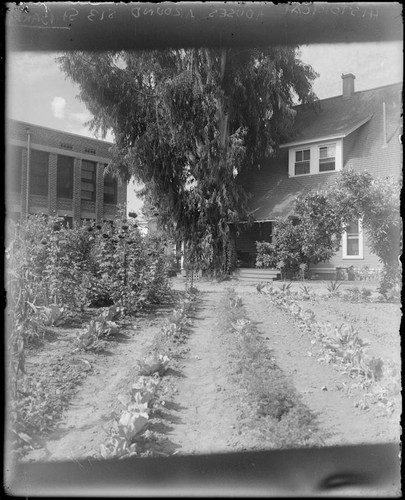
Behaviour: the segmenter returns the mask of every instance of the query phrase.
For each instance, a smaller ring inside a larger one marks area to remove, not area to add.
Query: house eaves
[[[369,121],[373,116],[373,114],[371,114],[351,125],[347,128],[337,133],[332,135],[322,136],[315,136],[311,138],[307,137],[303,139],[293,141],[280,145],[280,149],[293,147],[301,145],[310,144],[320,142],[328,142],[339,139],[343,139],[351,134],[356,130]]]

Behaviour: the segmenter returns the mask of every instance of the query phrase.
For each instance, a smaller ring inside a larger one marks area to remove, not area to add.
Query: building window
[[[97,163],[85,160],[82,160],[81,179],[81,199],[94,202],[96,199],[96,171]]]
[[[334,171],[335,169],[335,161],[336,149],[335,145],[326,145],[328,146],[323,146],[319,148],[319,172]]]
[[[23,155],[22,157],[23,148],[18,146],[10,146],[8,152],[8,156],[7,171],[9,178],[9,182],[8,184],[11,191],[17,193],[21,193],[22,175],[22,167]]]
[[[48,196],[48,182],[49,160],[49,153],[43,151],[35,150],[31,150],[30,182],[30,192],[35,195]]]
[[[104,178],[104,203],[107,204],[117,204],[117,180],[111,174],[107,174]]]
[[[310,149],[306,149],[302,150],[299,150],[295,151],[295,175],[299,175],[308,174],[310,173]]]
[[[350,259],[363,259],[363,236],[361,220],[359,220],[352,223],[348,226],[343,234],[343,258]]]
[[[62,198],[73,199],[73,172],[74,158],[65,156],[58,155],[57,164],[57,197]]]

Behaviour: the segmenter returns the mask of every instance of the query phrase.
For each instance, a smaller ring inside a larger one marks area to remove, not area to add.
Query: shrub
[[[257,252],[257,258],[256,265],[259,267],[278,267],[282,273],[286,278],[291,278],[299,273],[300,264],[305,261],[305,257],[302,251],[302,240],[299,228],[292,220],[286,219],[278,219],[273,230],[272,243],[260,242],[256,242]]]

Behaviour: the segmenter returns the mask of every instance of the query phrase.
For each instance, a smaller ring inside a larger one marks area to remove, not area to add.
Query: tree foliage
[[[372,253],[378,256],[383,266],[383,277],[380,289],[384,293],[396,284],[400,285],[401,271],[399,259],[402,252],[402,222],[400,210],[400,198],[401,186],[399,181],[390,177],[384,178],[373,178],[371,174],[366,171],[360,173],[350,169],[342,171],[330,192],[331,201],[340,212],[340,216],[347,224],[356,219],[362,219],[362,225],[367,237],[367,241]]]
[[[307,259],[303,251],[303,240],[299,225],[292,220],[287,218],[278,218],[274,226],[271,243],[265,242],[256,242],[257,253],[256,264],[257,267],[263,267],[278,268],[286,276],[292,278],[298,271],[300,263],[305,263]]]
[[[126,180],[133,176],[145,185],[144,193],[156,208],[161,225],[178,238],[185,241],[189,260],[200,268],[220,269],[229,234],[228,223],[246,215],[247,196],[242,185],[237,182],[238,174],[276,151],[280,141],[293,133],[294,112],[292,108],[295,95],[301,103],[313,102],[312,83],[316,76],[311,67],[302,63],[295,47],[265,49],[196,49],[109,53],[66,53],[57,60],[65,74],[80,86],[80,97],[94,117],[90,123],[92,128],[105,134],[108,129],[112,129],[116,142],[110,169]]]
[[[282,261],[288,270],[296,271],[300,263],[315,264],[329,260],[340,248],[342,235],[346,227],[356,220],[362,219],[362,226],[367,236],[367,242],[372,253],[376,254],[383,265],[383,277],[380,288],[383,293],[400,281],[400,272],[399,257],[401,253],[401,233],[402,223],[400,213],[400,183],[393,178],[373,178],[369,172],[356,172],[352,169],[344,169],[338,175],[333,185],[323,192],[314,192],[298,197],[295,202],[296,223],[286,219],[279,219],[274,227],[272,243],[257,242],[258,253],[257,262],[258,267],[277,267],[277,262]]]

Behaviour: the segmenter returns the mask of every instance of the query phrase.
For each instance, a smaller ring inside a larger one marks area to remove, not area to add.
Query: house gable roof
[[[328,129],[323,131],[323,135],[313,135],[311,138],[311,134],[301,134],[301,138],[294,141],[282,144],[279,148],[284,148],[291,147],[318,142],[325,142],[334,140],[344,138],[348,136],[370,120],[373,115],[371,114],[359,119],[355,117],[352,119],[347,121],[347,123],[336,123],[336,128],[333,133],[333,131]]]
[[[299,105],[294,108],[297,112],[295,123],[297,135],[293,140],[281,145],[281,147],[286,147],[318,141],[346,137],[366,123],[377,113],[382,113],[382,103],[397,101],[400,95],[402,84],[393,84],[369,90],[355,92],[350,99],[343,99],[342,95],[318,101],[312,106]]]
[[[269,181],[271,188],[260,196],[254,196],[251,202],[251,206],[250,215],[257,221],[273,221],[278,217],[288,217],[294,214],[294,201],[298,195],[316,191],[321,191],[325,189],[335,180],[337,173],[333,172],[319,175],[313,175],[298,177],[292,177],[270,176]]]

